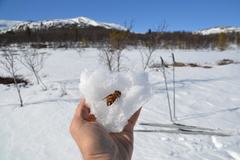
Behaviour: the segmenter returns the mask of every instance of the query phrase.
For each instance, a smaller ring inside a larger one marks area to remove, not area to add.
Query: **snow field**
[[[154,160],[163,159],[190,160],[194,159],[199,160],[213,160],[217,159],[224,160],[236,160],[240,159],[240,127],[239,123],[240,119],[240,64],[233,64],[221,66],[216,65],[218,60],[227,59],[231,59],[240,62],[240,50],[230,50],[222,52],[214,51],[197,51],[191,50],[187,51],[177,50],[173,51],[163,50],[157,50],[154,54],[154,62],[160,62],[159,56],[162,56],[167,63],[171,63],[171,52],[175,53],[175,58],[177,62],[194,63],[214,66],[210,69],[185,67],[176,67],[176,109],[177,123],[212,128],[225,133],[233,135],[229,137],[183,134],[153,133],[135,132],[133,160]],[[17,92],[13,86],[0,85],[0,159],[9,160],[17,159],[20,160],[40,160],[44,159],[55,160],[64,160],[66,159],[77,160],[81,159],[81,155],[68,130],[71,121],[77,105],[79,103],[81,94],[78,87],[80,82],[79,77],[84,69],[93,70],[99,67],[97,59],[98,50],[91,48],[83,52],[81,58],[75,50],[56,50],[46,49],[45,51],[51,54],[40,73],[42,79],[48,87],[48,91],[43,91],[42,87],[36,83],[33,75],[21,66],[19,73],[25,76],[25,78],[30,80],[32,84],[21,88],[22,95],[24,103],[24,107],[19,107]],[[146,122],[170,124],[170,120],[169,115],[163,76],[161,72],[149,70],[147,72],[153,93],[151,98],[143,107],[135,129],[158,129],[158,128],[138,125],[142,122]],[[133,49],[131,50],[125,50],[124,55],[129,59],[123,59],[123,64],[126,68],[135,69],[141,69],[141,57],[138,50]],[[170,98],[172,98],[172,67],[166,69]],[[4,76],[8,74],[0,67],[0,74]],[[62,95],[62,89],[64,85],[67,95]],[[163,129],[170,130],[168,127]],[[104,96],[108,94],[104,92]]]

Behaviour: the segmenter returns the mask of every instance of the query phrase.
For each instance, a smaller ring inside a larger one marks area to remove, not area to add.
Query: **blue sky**
[[[240,27],[240,0],[0,0],[0,19],[7,20],[23,20],[21,21],[30,20],[39,21],[53,19],[60,19],[75,18],[80,16],[84,16],[99,21],[104,22],[115,23],[123,25],[125,21],[129,21],[134,20],[134,26],[132,30],[138,32],[146,32],[150,29],[154,30],[164,19],[168,25],[167,31],[192,31],[219,26],[227,26]]]

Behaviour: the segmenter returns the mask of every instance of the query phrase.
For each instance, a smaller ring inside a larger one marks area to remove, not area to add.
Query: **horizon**
[[[240,27],[240,21],[238,21],[240,13],[238,6],[240,6],[240,1],[234,0],[228,1],[224,0],[220,2],[216,0],[206,1],[208,0],[203,0],[200,2],[193,2],[190,0],[180,1],[174,0],[170,2],[163,0],[153,0],[146,2],[133,0],[131,1],[124,0],[104,1],[91,0],[82,2],[77,0],[72,0],[67,2],[62,0],[57,3],[53,0],[39,2],[39,1],[34,2],[29,0],[25,0],[24,2],[15,0],[10,1],[4,0],[0,0],[0,19],[5,20],[22,21],[26,21],[30,20],[35,21],[40,21],[58,19],[68,19],[80,17],[86,17],[101,22],[118,24],[124,26],[124,21],[129,25],[130,21],[134,20],[132,31],[142,33],[146,33],[150,28],[153,32],[164,20],[168,26],[166,31],[186,31],[192,32],[205,29],[222,26]]]
[[[23,21],[15,20],[3,20],[6,21],[19,21],[19,23],[24,22],[30,21],[35,22],[51,21],[52,20],[68,20],[78,18],[83,17],[93,20],[97,22],[100,22],[101,23],[101,21],[95,20],[88,17],[83,16],[79,16],[79,17],[72,18],[56,19],[49,19],[40,21],[30,20]],[[163,32],[183,32],[181,31],[186,32],[193,32],[198,31],[205,30],[213,28],[223,27],[227,27],[240,28],[240,27],[230,26],[215,26],[207,28],[206,28],[193,31],[179,30],[169,31],[167,30]],[[143,32],[137,32],[133,30],[130,30],[136,33],[146,33],[149,31]],[[106,22],[102,22],[103,23],[116,24],[118,23]],[[0,19],[0,21],[2,20],[4,19]],[[122,26],[124,27],[123,24]],[[0,25],[1,27],[1,23]],[[120,23],[119,25],[121,25]]]

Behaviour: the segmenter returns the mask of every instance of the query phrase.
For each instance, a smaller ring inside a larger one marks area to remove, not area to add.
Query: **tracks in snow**
[[[172,124],[151,123],[140,123],[140,125],[150,126],[153,127],[157,127],[164,128],[166,129],[161,129],[143,130],[133,130],[136,132],[153,132],[164,133],[181,134],[202,135],[217,136],[232,136],[231,134],[223,133],[222,130],[209,128],[200,127],[196,126],[192,126],[179,124],[174,123]]]

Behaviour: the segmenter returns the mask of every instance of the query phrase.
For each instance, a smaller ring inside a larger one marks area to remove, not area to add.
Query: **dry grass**
[[[201,65],[194,63],[188,63],[176,62],[172,64],[166,64],[165,68],[166,67],[170,66],[179,67],[201,67],[207,69],[213,68],[213,66],[209,66]],[[240,62],[235,61],[230,59],[223,59],[219,61],[218,60],[217,65],[223,65],[236,64],[240,64]],[[160,68],[161,66],[161,64],[159,63],[157,63],[152,65],[151,64],[150,68]]]
[[[209,69],[213,67],[211,66],[203,66],[203,68]]]
[[[188,63],[176,62],[172,64],[166,64],[165,68],[166,67],[170,66],[179,67],[200,67],[208,69],[213,68],[213,66],[205,66],[194,63]],[[230,59],[223,59],[219,61],[218,60],[217,65],[223,65],[236,64],[240,64],[240,62],[235,61]],[[160,63],[156,63],[152,65],[151,64],[150,68],[160,68],[161,66],[161,64]]]
[[[171,66],[180,67],[186,67],[187,65],[183,63],[179,62],[175,62],[177,63],[171,64]]]
[[[221,60],[216,64],[221,65],[226,65],[234,63],[234,61],[229,59],[225,59]]]
[[[169,64],[169,66],[182,67],[188,67],[186,66],[193,67],[198,67],[207,68],[208,69],[213,67],[211,66],[202,66],[195,63],[187,63],[177,62],[173,64]]]

